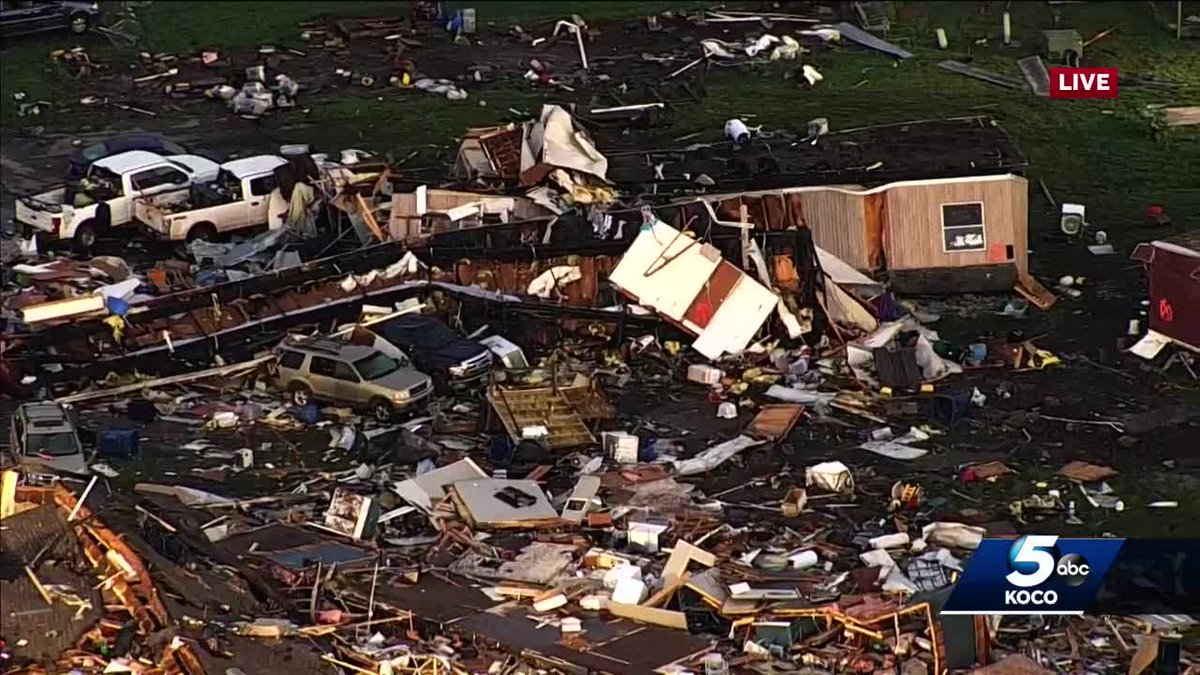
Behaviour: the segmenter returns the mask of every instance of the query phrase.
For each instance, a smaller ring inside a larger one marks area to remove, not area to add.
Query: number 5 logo
[[[1054,572],[1055,562],[1053,555],[1047,550],[1056,544],[1058,537],[1051,535],[1028,535],[1015,542],[1009,551],[1009,567],[1012,571],[1005,578],[1010,584],[1023,588],[1034,587],[1048,580]],[[1035,566],[1032,571],[1023,571],[1031,566]]]

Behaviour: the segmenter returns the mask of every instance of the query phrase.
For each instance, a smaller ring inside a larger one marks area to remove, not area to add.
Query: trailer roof
[[[1164,245],[1185,254],[1195,257],[1200,257],[1200,229],[1183,232],[1154,242],[1155,245]]]
[[[803,186],[842,184],[879,185],[890,182],[950,178],[995,174],[1024,173],[1028,162],[1011,136],[994,120],[988,117],[968,117],[893,123],[838,130],[836,120],[830,120],[831,131],[816,141],[798,142],[795,136],[757,140],[741,148],[726,140],[698,144],[694,146],[658,151],[622,147],[620,140],[604,146],[609,160],[608,180],[636,191],[657,184],[655,192],[661,199],[671,199],[680,193],[695,194],[699,188],[693,179],[703,173],[714,178],[716,185],[706,191],[733,192]],[[655,165],[662,163],[666,180],[655,179]],[[803,128],[795,135],[804,136]]]

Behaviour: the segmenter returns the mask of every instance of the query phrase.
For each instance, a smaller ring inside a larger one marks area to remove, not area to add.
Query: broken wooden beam
[[[1186,107],[1171,107],[1163,109],[1165,116],[1167,126],[1171,127],[1200,125],[1200,106],[1190,106]]]
[[[379,225],[371,209],[361,194],[356,194],[355,197],[363,221],[378,240],[382,242],[387,240],[388,238]]]
[[[939,63],[938,68],[943,71],[968,77],[1018,91],[1029,91],[1029,86],[1023,81],[1015,78],[974,67],[959,61],[947,60]]]
[[[55,399],[59,403],[74,403],[127,394],[154,387],[188,383],[213,377],[223,377],[250,371],[276,358],[275,354],[268,354],[249,361],[179,375],[153,379],[113,388],[79,393]]]

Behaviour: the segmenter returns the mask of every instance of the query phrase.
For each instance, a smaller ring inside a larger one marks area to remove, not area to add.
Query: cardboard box
[[[724,376],[723,371],[712,366],[701,364],[693,364],[688,367],[687,374],[687,380],[705,385],[712,386],[718,384]]]
[[[638,462],[638,455],[640,440],[637,436],[623,432],[602,432],[602,443],[605,454],[613,458],[613,460],[621,464],[634,464]]]

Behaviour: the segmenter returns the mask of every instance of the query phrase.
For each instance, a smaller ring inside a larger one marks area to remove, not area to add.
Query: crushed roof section
[[[944,178],[1024,172],[1029,162],[1012,137],[993,119],[986,116],[896,123],[829,132],[814,143],[790,138],[756,141],[741,149],[728,142],[648,152],[615,148],[606,151],[610,159],[609,178],[627,190],[631,184],[658,184],[662,188],[698,191],[700,186],[682,176],[706,174],[715,179],[719,191],[844,183],[873,185],[896,181]],[[664,181],[655,181],[654,165],[665,162]]]

